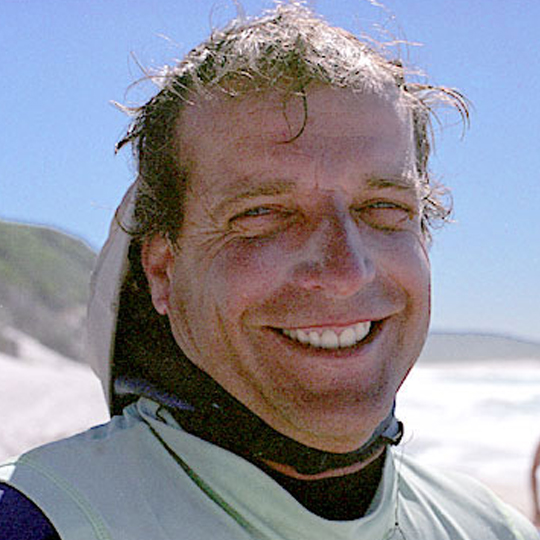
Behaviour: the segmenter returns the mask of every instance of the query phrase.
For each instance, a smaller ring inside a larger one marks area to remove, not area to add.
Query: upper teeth
[[[370,330],[371,324],[368,320],[368,322],[363,322],[344,328],[338,332],[330,329],[296,329],[292,330],[286,329],[282,330],[283,334],[304,344],[307,344],[318,348],[333,349],[349,347],[354,345],[366,337]]]

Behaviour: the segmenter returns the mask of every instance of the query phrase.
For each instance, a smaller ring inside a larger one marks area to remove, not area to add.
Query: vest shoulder
[[[73,540],[87,540],[109,538],[126,538],[120,531],[129,530],[129,519],[134,520],[128,508],[141,508],[146,502],[149,474],[140,474],[146,461],[155,462],[160,458],[147,426],[137,412],[136,407],[125,411],[122,416],[113,417],[108,423],[92,428],[80,434],[36,448],[0,466],[0,481],[12,486],[34,503],[50,521],[57,530],[61,538]],[[108,535],[111,530],[117,531],[113,536]],[[143,538],[135,534],[133,538]]]
[[[534,540],[538,538],[535,528],[522,514],[496,496],[491,490],[475,479],[463,473],[445,471],[420,464],[416,459],[401,455],[397,452],[395,456],[400,498],[406,501],[410,512],[406,519],[416,519],[420,516],[430,515],[437,516],[439,522],[446,523],[446,527],[454,530],[454,538],[475,538],[471,531],[477,531],[480,537],[507,540],[521,539],[526,540]]]
[[[101,467],[102,461],[110,459],[110,455],[118,448],[122,448],[127,453],[130,448],[129,439],[140,441],[148,430],[140,417],[133,411],[126,410],[122,416],[115,416],[107,423],[93,427],[79,434],[38,447],[0,464],[0,480],[11,484],[26,468],[46,476],[53,476],[55,471],[64,471],[61,473],[69,475],[71,468],[75,476],[81,476],[81,462],[84,461],[87,474],[92,469]]]
[[[251,537],[245,532],[243,519],[236,518],[245,501],[235,510],[230,509],[237,503],[233,497],[219,491],[220,486],[210,486],[180,458],[185,467],[179,465],[156,435],[158,430],[176,440],[192,439],[193,453],[199,452],[198,460],[205,469],[220,468],[219,464],[207,460],[210,454],[228,455],[226,451],[210,452],[207,446],[212,446],[165,423],[159,424],[153,417],[154,424],[146,423],[152,415],[153,407],[144,403],[105,424],[76,436],[31,451],[10,463],[0,466],[0,482],[4,477],[7,482],[29,498],[49,519],[63,540],[127,540],[189,538],[219,538],[225,540]]]

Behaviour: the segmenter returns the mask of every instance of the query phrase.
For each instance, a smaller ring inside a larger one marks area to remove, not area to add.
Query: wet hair
[[[190,165],[188,156],[182,154],[178,139],[178,124],[185,106],[198,100],[227,96],[234,99],[270,90],[282,92],[284,103],[291,96],[300,96],[304,104],[304,127],[308,115],[306,91],[313,84],[352,90],[359,93],[384,94],[393,86],[411,114],[416,152],[416,167],[423,201],[422,230],[429,240],[431,228],[445,221],[450,212],[450,199],[444,196],[448,191],[431,179],[428,166],[432,143],[432,120],[438,107],[449,106],[457,110],[465,125],[468,120],[467,100],[456,90],[407,80],[408,75],[401,61],[387,57],[383,48],[367,42],[340,28],[333,27],[299,1],[278,4],[259,18],[236,18],[225,29],[214,31],[208,39],[188,53],[176,66],[165,68],[151,77],[161,90],[144,105],[127,110],[134,117],[126,136],[118,143],[117,149],[131,142],[138,170],[138,190],[133,223],[129,231],[139,242],[156,234],[162,235],[174,242],[182,226],[184,194],[189,181]],[[303,126],[291,139],[301,136]]]

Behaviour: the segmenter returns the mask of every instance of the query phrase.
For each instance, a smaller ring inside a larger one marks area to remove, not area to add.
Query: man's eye
[[[414,215],[414,211],[403,205],[387,201],[378,201],[361,206],[357,211],[358,217],[366,224],[377,229],[390,230],[397,230],[403,228],[412,222]]]
[[[269,208],[264,206],[259,206],[245,211],[238,215],[234,219],[246,217],[257,217],[270,215],[273,210]]]
[[[243,235],[251,237],[271,234],[276,232],[287,226],[290,222],[291,216],[291,212],[280,207],[268,206],[257,206],[240,212],[230,219],[229,224],[230,229]]]

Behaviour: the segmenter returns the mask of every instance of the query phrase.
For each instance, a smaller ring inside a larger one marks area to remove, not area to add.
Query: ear
[[[172,273],[174,261],[174,254],[168,240],[159,234],[143,242],[141,253],[141,260],[144,271],[149,284],[152,301],[155,309],[160,315],[164,315],[168,313]]]

